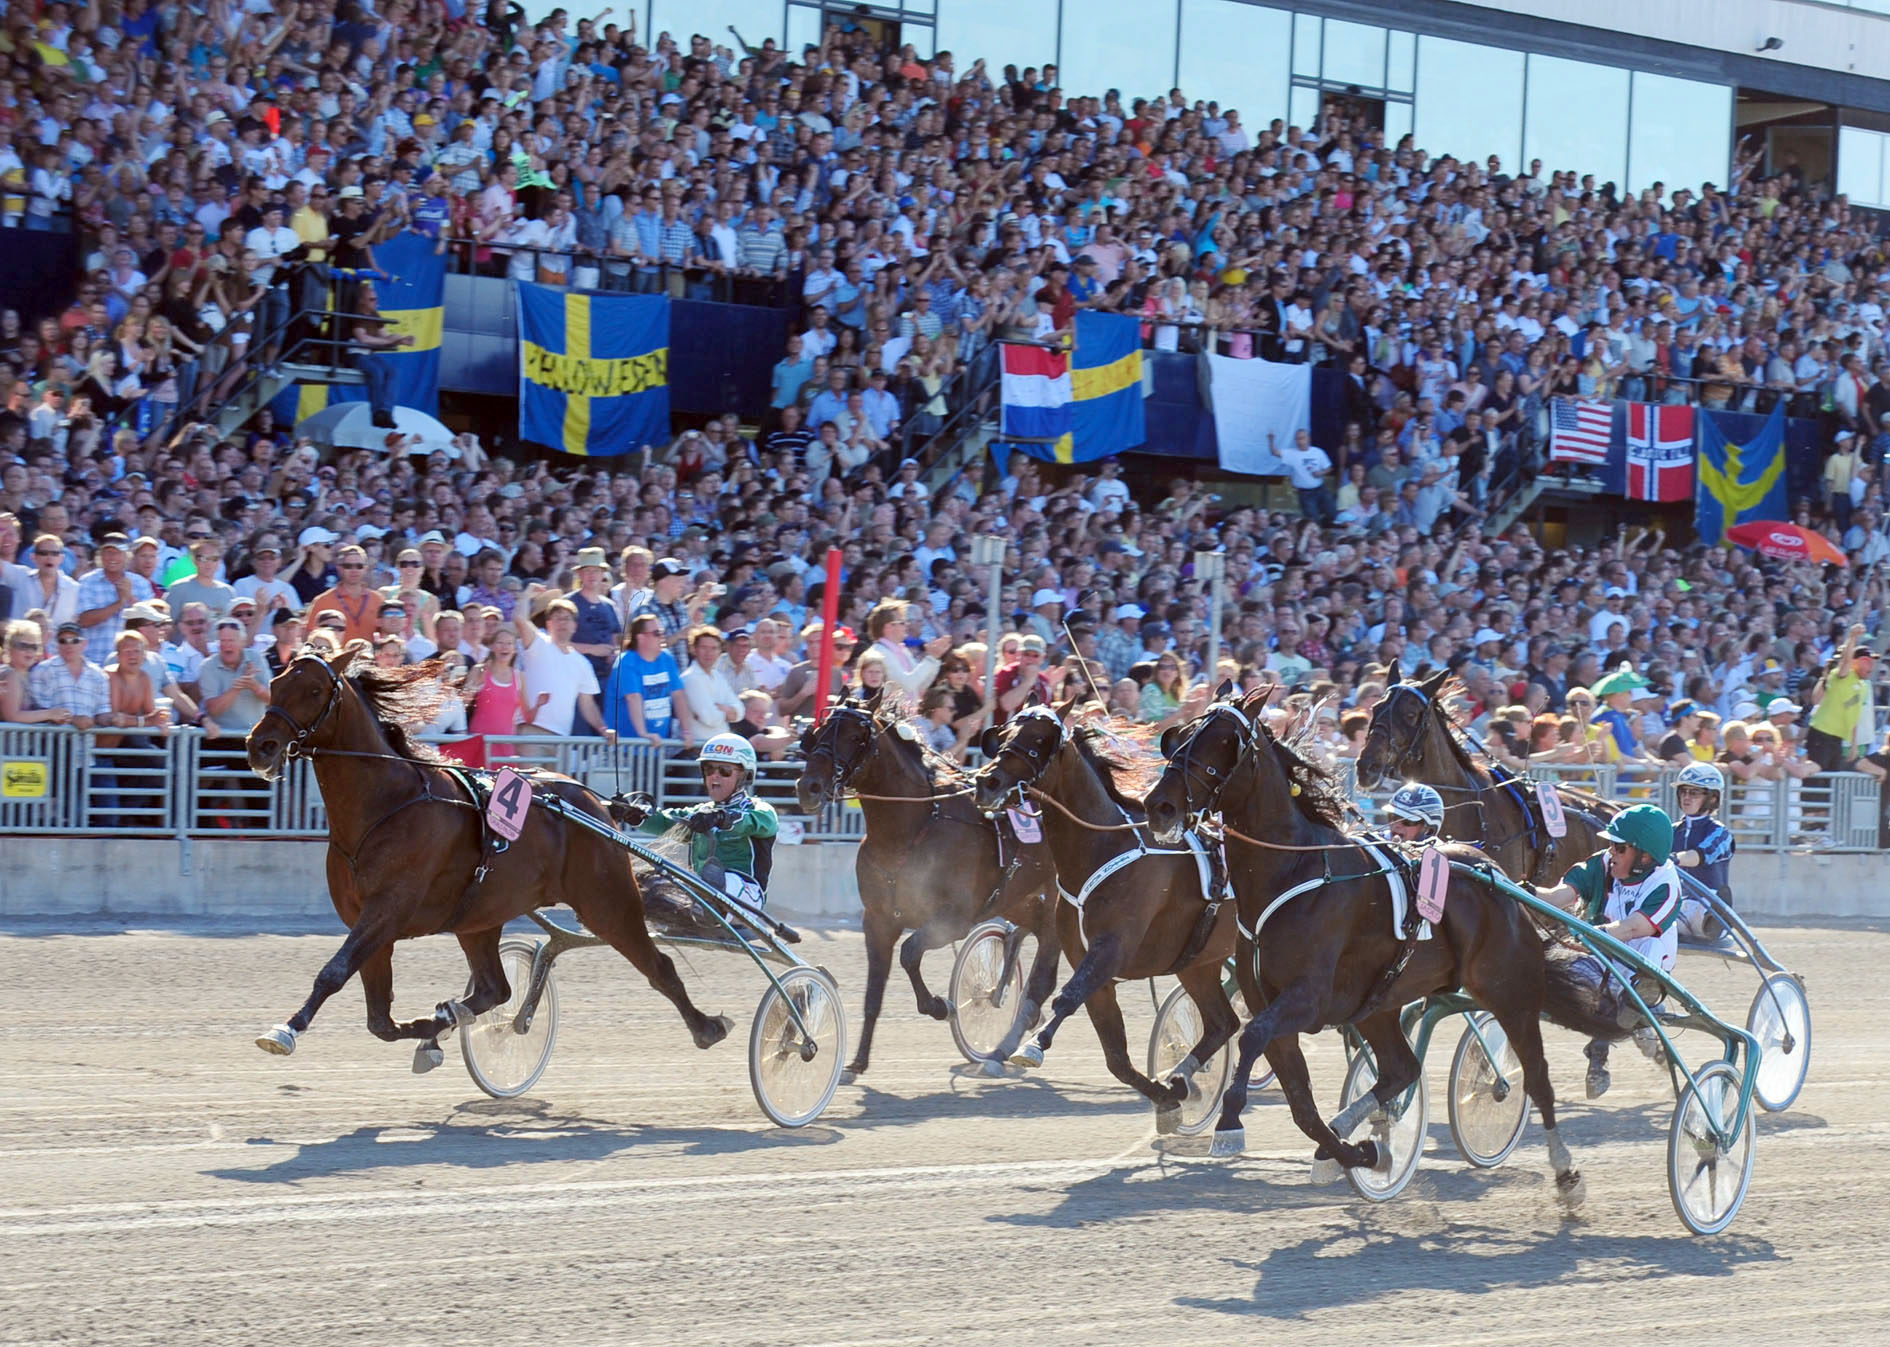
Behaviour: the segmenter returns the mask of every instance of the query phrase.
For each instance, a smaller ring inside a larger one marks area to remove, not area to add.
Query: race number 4
[[[493,830],[508,841],[517,841],[523,829],[533,792],[530,782],[509,767],[501,770],[494,783],[486,818]]]
[[[1449,861],[1441,851],[1433,848],[1425,850],[1420,867],[1417,902],[1418,913],[1424,919],[1435,924],[1442,920],[1450,874]]]
[[[1568,828],[1562,804],[1554,787],[1549,782],[1538,782],[1536,788],[1547,832],[1553,839],[1567,836]]]

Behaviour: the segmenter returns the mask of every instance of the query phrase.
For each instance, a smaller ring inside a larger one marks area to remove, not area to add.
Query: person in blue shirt
[[[606,683],[605,721],[622,738],[660,744],[673,738],[678,726],[685,724],[681,669],[673,655],[664,646],[661,621],[653,614],[644,614],[631,619],[631,646],[619,657]]]
[[[1729,829],[1716,817],[1725,785],[1719,769],[1707,762],[1695,762],[1681,769],[1675,784],[1677,805],[1682,815],[1674,827],[1673,860],[1678,867],[1724,901],[1731,901],[1729,870],[1736,843]],[[1722,935],[1721,923],[1704,901],[1690,895],[1683,897],[1680,913],[1681,935],[1693,940],[1712,941]]]
[[[1632,710],[1633,693],[1648,686],[1647,681],[1625,664],[1595,681],[1591,689],[1604,708],[1594,716],[1594,723],[1610,732],[1623,758],[1636,758],[1642,756],[1641,742],[1634,726]]]

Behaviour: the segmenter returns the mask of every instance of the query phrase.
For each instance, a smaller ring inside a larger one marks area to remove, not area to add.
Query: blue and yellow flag
[[[433,417],[438,415],[445,259],[432,240],[412,232],[405,232],[374,246],[375,259],[391,279],[374,281],[379,309],[390,322],[386,330],[395,335],[410,334],[416,338],[414,345],[387,352],[383,357],[394,374],[391,389],[394,405],[418,409]],[[269,404],[278,425],[290,426],[333,403],[366,400],[366,388],[359,384],[298,383],[278,394]]]
[[[1785,409],[1781,399],[1759,432],[1743,446],[1729,440],[1719,427],[1712,412],[1701,408],[1696,416],[1697,440],[1697,485],[1696,528],[1701,540],[1711,545],[1720,545],[1728,529],[1749,521],[1790,519],[1785,442]]]
[[[518,287],[521,365],[520,438],[579,455],[608,457],[667,442],[669,431],[668,347],[671,303],[666,296],[595,294],[525,283]]]
[[[1026,453],[1045,460],[1063,463],[1087,462],[1114,455],[1146,442],[1139,321],[1128,316],[1084,311],[1077,313],[1073,349],[1068,356],[1034,347],[1005,346],[1003,353],[1003,425],[1009,434],[1053,442],[1019,445]]]

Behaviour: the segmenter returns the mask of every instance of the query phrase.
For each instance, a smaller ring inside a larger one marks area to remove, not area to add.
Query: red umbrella
[[[1762,555],[1780,560],[1822,562],[1841,566],[1849,563],[1840,549],[1819,533],[1793,524],[1769,521],[1754,521],[1728,529],[1725,535],[1726,541],[1756,551]]]

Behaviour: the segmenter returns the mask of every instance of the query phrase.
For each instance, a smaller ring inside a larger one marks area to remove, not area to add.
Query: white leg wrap
[[[1381,1107],[1375,1095],[1368,1092],[1348,1105],[1329,1125],[1334,1133],[1342,1139],[1347,1139],[1354,1130]]]
[[[1559,1134],[1559,1129],[1550,1129],[1545,1132],[1546,1141],[1553,1169],[1558,1174],[1564,1173],[1573,1168],[1572,1156]]]
[[[1170,1074],[1184,1081],[1189,1081],[1200,1068],[1200,1064],[1192,1053],[1179,1063]]]

